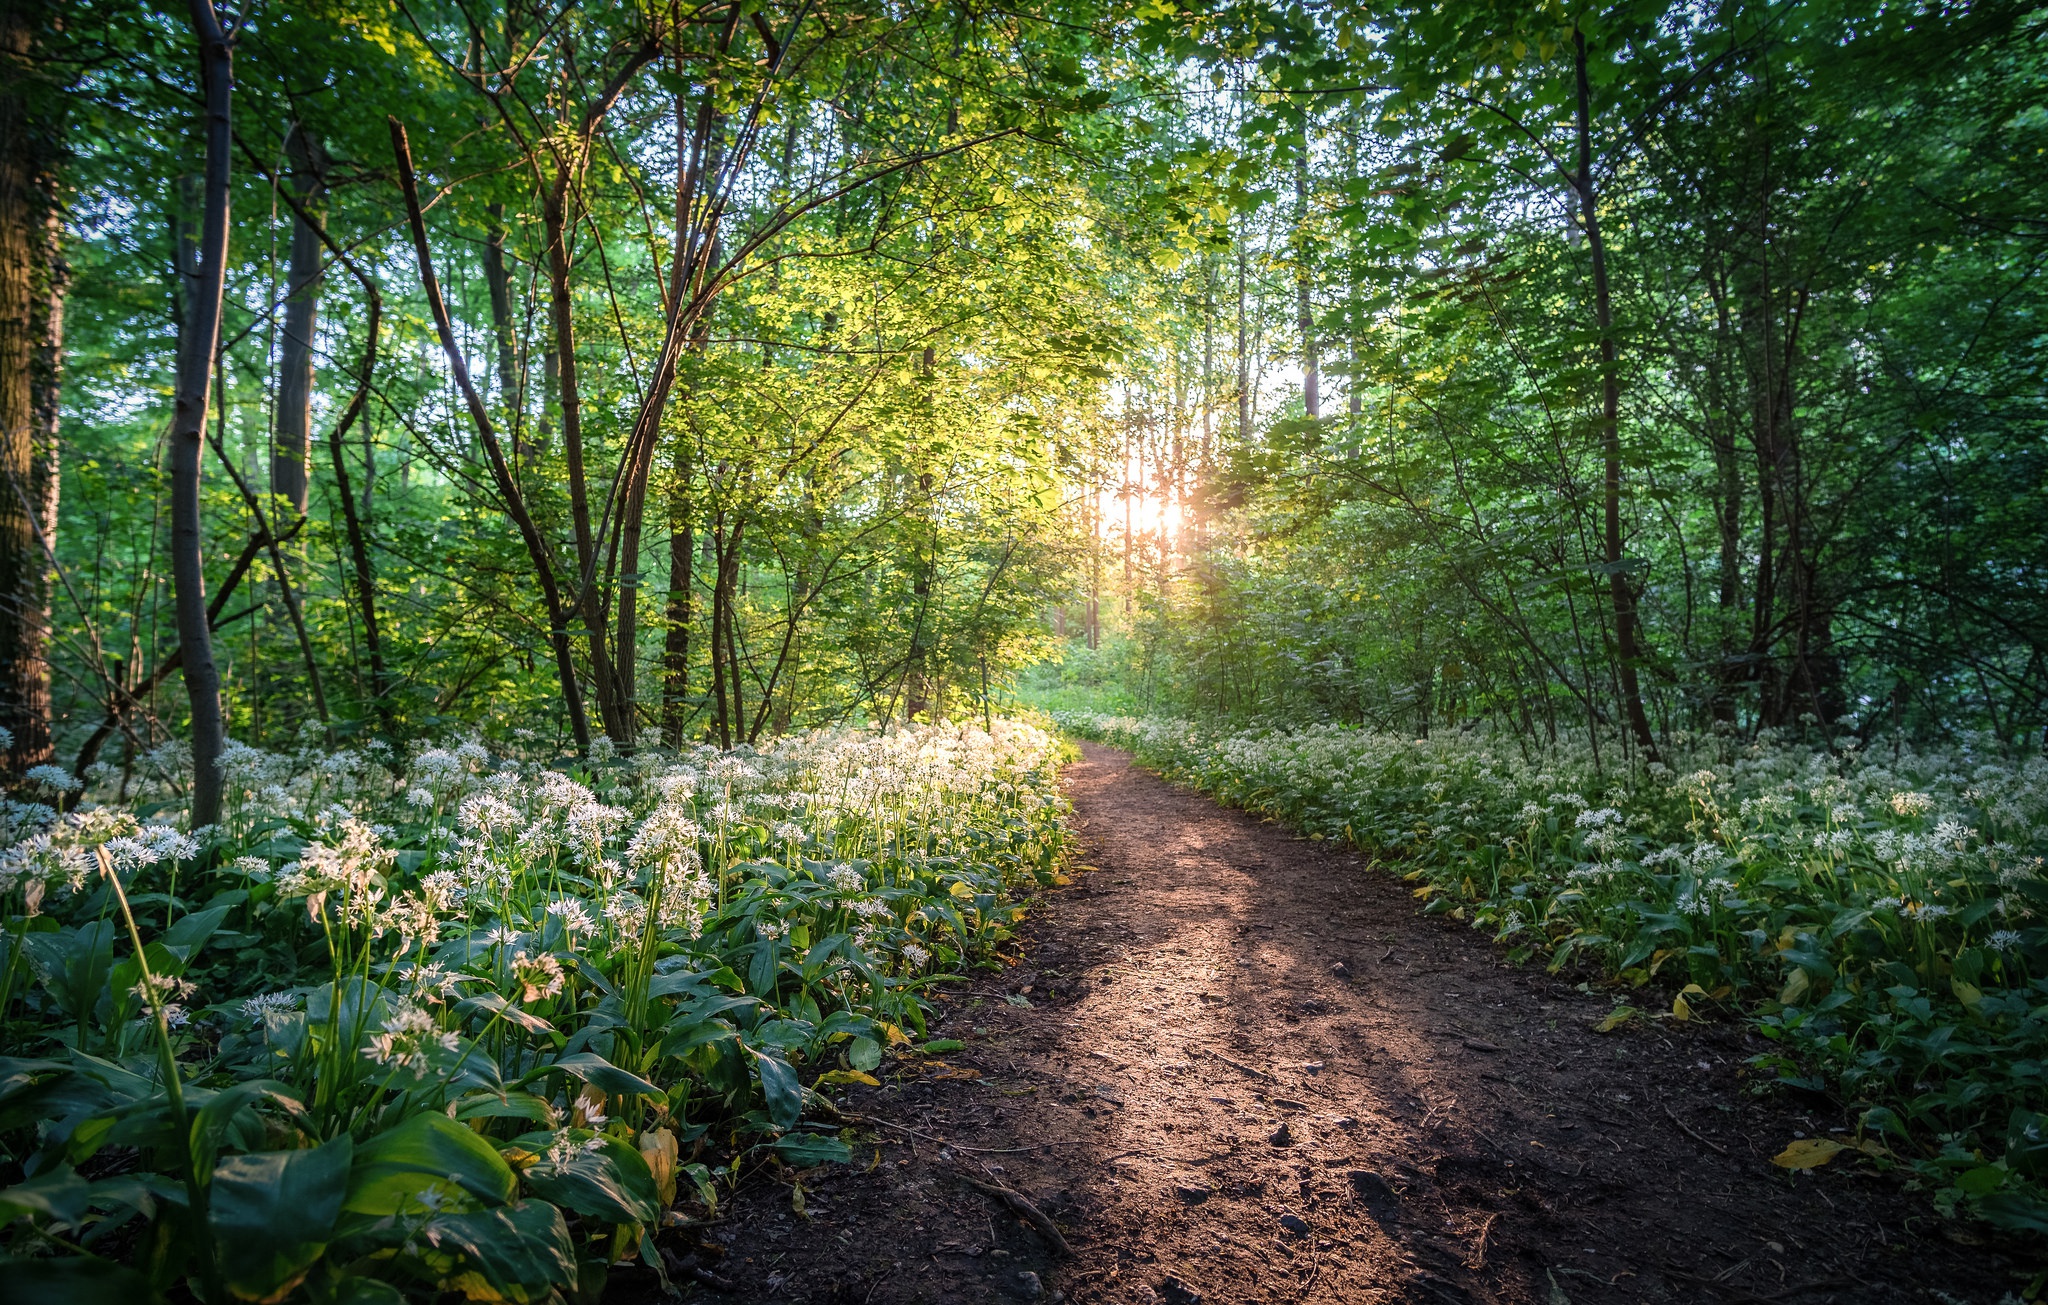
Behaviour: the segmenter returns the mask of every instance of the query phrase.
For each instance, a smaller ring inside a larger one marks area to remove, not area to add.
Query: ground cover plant
[[[678,1191],[715,1205],[718,1163],[810,1166],[851,1156],[828,1110],[806,1108],[823,1088],[863,1080],[924,1028],[924,993],[1007,938],[1020,890],[1055,877],[1063,850],[1057,738],[1029,723],[998,719],[988,729],[942,726],[794,735],[754,748],[617,755],[601,745],[579,763],[553,766],[496,754],[482,745],[275,752],[230,745],[222,823],[189,833],[170,821],[191,791],[181,750],[162,748],[139,777],[102,767],[85,793],[60,769],[30,775],[49,801],[8,801],[0,873],[6,924],[0,971],[0,1147],[20,1180],[0,1193],[12,1260],[0,1267],[17,1299],[139,1299],[182,1283],[199,1299],[376,1301],[456,1289],[475,1299],[597,1298],[613,1263],[663,1264],[651,1240]]]
[[[1517,959],[1597,967],[1621,994],[1602,1027],[1743,1013],[1777,1046],[1756,1060],[1762,1082],[1839,1099],[1845,1130],[1821,1139],[1789,1140],[1778,1164],[1815,1167],[1847,1151],[1883,1165],[1906,1164],[1945,1213],[1965,1209],[2012,1230],[2048,1231],[2048,1041],[2048,757],[1979,739],[1944,748],[1801,743],[1766,732],[1753,740],[1712,733],[1673,739],[1666,762],[1627,769],[1581,745],[1534,750],[1482,729],[1421,739],[1338,727],[1215,729],[1182,720],[1075,713],[1059,717],[1065,728],[1130,749],[1143,761],[1230,804],[1274,816],[1315,837],[1350,841],[1414,882],[1422,910],[1447,913],[1493,935]]]

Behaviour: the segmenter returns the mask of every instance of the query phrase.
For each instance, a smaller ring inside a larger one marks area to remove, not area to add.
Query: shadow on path
[[[1918,1198],[1869,1173],[1784,1174],[1768,1158],[1796,1134],[1822,1135],[1843,1122],[1748,1092],[1743,1064],[1761,1045],[1734,1025],[1591,1031],[1613,1003],[1536,971],[1506,969],[1488,940],[1439,917],[1421,917],[1406,886],[1348,853],[1224,809],[1131,766],[1125,754],[1091,745],[1067,774],[1086,871],[1033,914],[1018,963],[1001,975],[979,974],[943,1001],[937,1035],[964,1039],[963,1052],[901,1062],[896,1078],[848,1098],[846,1110],[872,1121],[871,1167],[804,1174],[806,1218],[793,1212],[788,1179],[747,1190],[703,1249],[742,1298],[805,1301],[1342,1302],[1995,1301],[2018,1285],[1998,1255],[1923,1235],[1938,1226]],[[1075,1254],[1057,1258],[1025,1220],[961,1179],[1018,1190],[1062,1226]]]

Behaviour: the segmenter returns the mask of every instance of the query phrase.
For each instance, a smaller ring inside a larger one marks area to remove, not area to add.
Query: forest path
[[[935,1036],[965,1039],[964,1050],[921,1062],[847,1102],[881,1141],[874,1164],[805,1174],[806,1218],[793,1215],[788,1177],[749,1184],[694,1259],[746,1299],[866,1303],[931,1301],[1248,1302],[1970,1301],[1990,1305],[2016,1285],[1999,1256],[1907,1230],[1937,1228],[1922,1199],[1864,1171],[1787,1175],[1768,1161],[1797,1132],[1824,1137],[1843,1120],[1747,1092],[1741,1072],[1761,1043],[1733,1024],[1591,1031],[1612,1004],[1534,969],[1507,969],[1488,940],[1460,924],[1420,915],[1406,886],[1344,850],[1306,840],[1172,786],[1093,744],[1067,773],[1086,872],[1034,910],[1013,969],[975,976],[945,999]],[[968,1179],[1021,1192],[1065,1231],[1067,1256]]]

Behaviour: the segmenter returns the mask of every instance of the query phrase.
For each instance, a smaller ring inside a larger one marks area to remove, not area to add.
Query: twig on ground
[[[1014,1213],[1032,1225],[1059,1254],[1071,1256],[1073,1251],[1056,1224],[1027,1198],[1011,1189],[979,1180],[963,1173],[956,1172],[955,1176],[964,1184],[1000,1201]]]
[[[1271,1075],[1264,1071],[1239,1061],[1219,1051],[1211,1049],[1210,1054],[1230,1066],[1248,1075],[1261,1079],[1271,1079]]]
[[[1729,1154],[1725,1147],[1708,1139],[1696,1131],[1666,1105],[1662,1108],[1668,1118],[1683,1132],[1694,1140],[1725,1156]]]

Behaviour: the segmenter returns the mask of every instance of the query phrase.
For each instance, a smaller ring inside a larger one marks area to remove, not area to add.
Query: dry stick
[[[1666,1105],[1663,1111],[1679,1129],[1694,1140],[1723,1155],[1729,1154],[1725,1147],[1710,1140],[1696,1131]]]
[[[984,1182],[962,1173],[953,1175],[964,1184],[1001,1201],[1013,1212],[1031,1224],[1059,1254],[1070,1256],[1074,1253],[1055,1223],[1026,1198],[1012,1189]]]
[[[1219,1051],[1211,1049],[1210,1054],[1232,1067],[1244,1073],[1259,1079],[1269,1079],[1273,1076],[1266,1072],[1232,1058]]]

